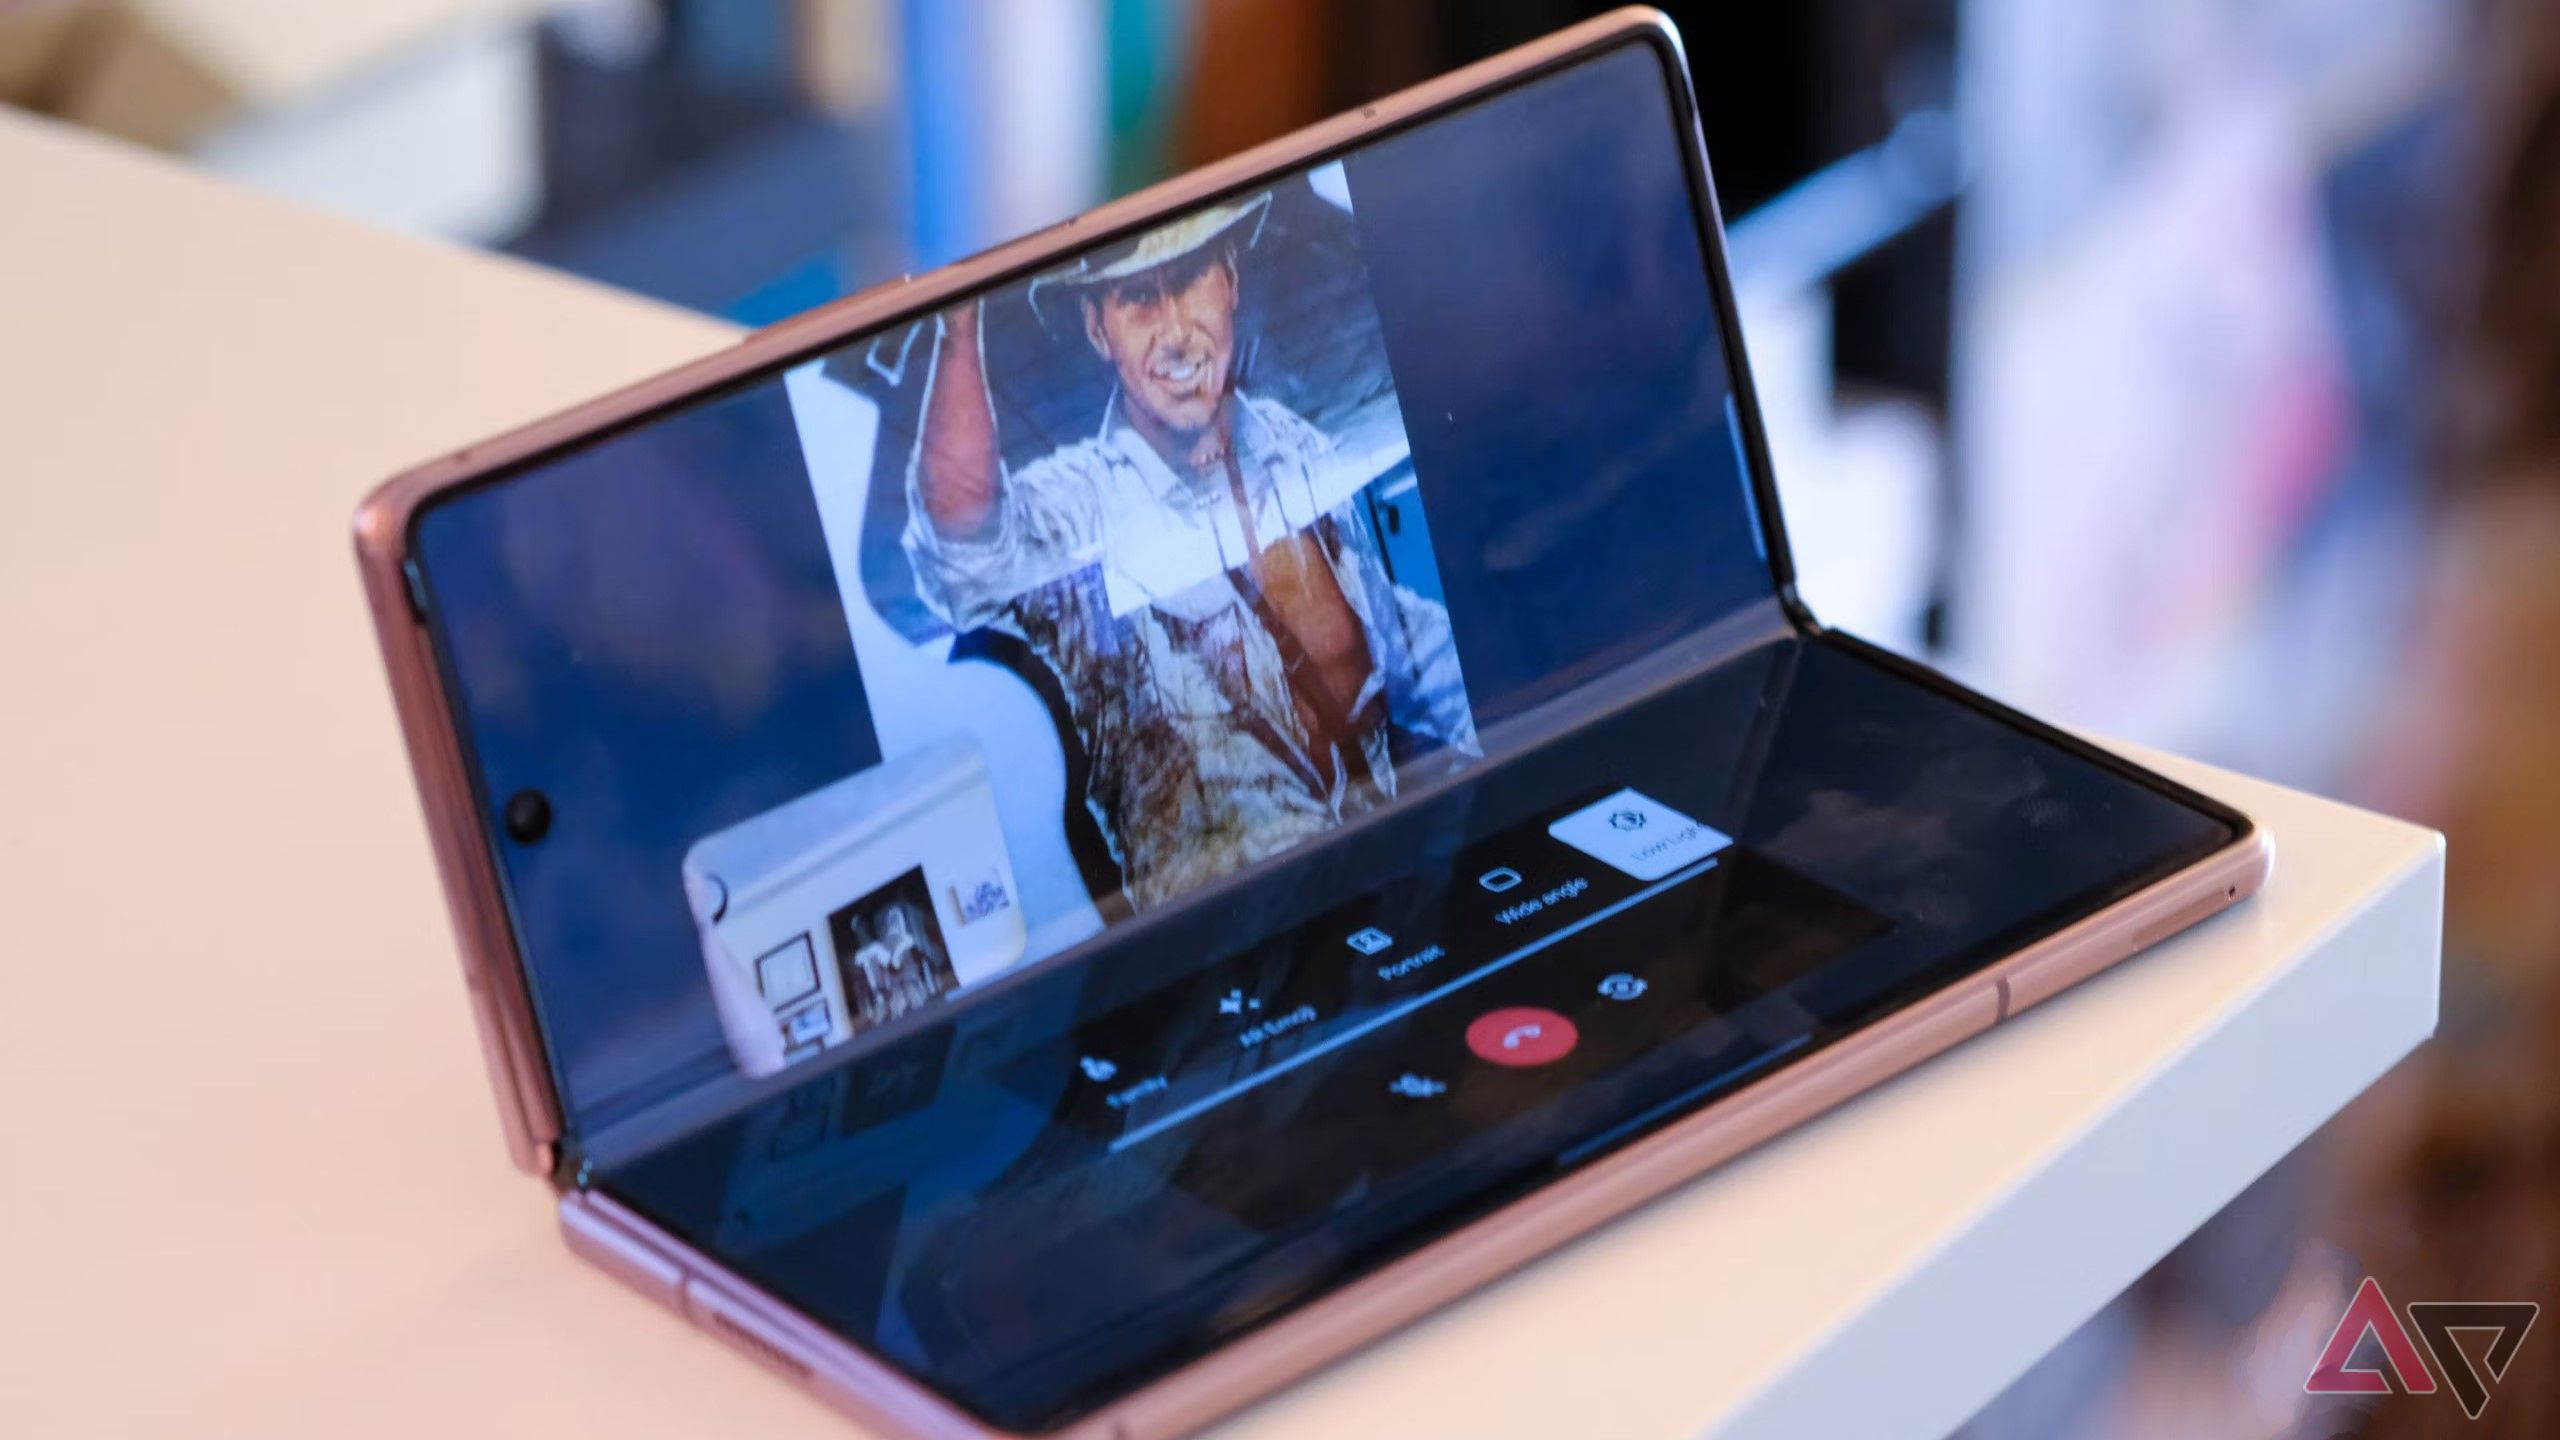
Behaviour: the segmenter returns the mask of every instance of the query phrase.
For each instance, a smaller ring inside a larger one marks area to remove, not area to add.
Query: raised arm
[[[981,353],[982,318],[974,304],[944,312],[909,475],[908,518],[900,541],[913,567],[918,599],[958,631],[984,624],[1018,598],[1100,558],[1100,497],[1110,463],[1095,440],[1065,445],[1007,472],[998,443],[997,422]]]
[[[917,455],[916,491],[933,529],[944,538],[968,542],[984,536],[995,522],[1002,496],[1003,472],[992,403],[986,384],[980,350],[977,301],[969,301],[945,311],[939,320],[940,338],[922,418],[922,436]]]

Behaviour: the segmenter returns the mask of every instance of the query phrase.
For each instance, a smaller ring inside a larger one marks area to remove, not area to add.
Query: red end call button
[[[1466,1040],[1473,1053],[1484,1060],[1508,1067],[1522,1068],[1544,1065],[1561,1059],[1571,1052],[1579,1039],[1575,1026],[1560,1013],[1538,1007],[1510,1007],[1491,1011],[1475,1019],[1467,1028]]]

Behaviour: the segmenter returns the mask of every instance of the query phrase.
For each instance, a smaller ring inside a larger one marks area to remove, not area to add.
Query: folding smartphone
[[[2234,901],[2263,878],[2269,851],[2243,816],[1814,622],[1796,600],[1677,38],[1655,13],[1601,19],[990,253],[755,334],[726,353],[396,478],[363,506],[357,540],[515,1160],[553,1183],[573,1248],[878,1428],[907,1435],[1167,1436],[1199,1426]]]

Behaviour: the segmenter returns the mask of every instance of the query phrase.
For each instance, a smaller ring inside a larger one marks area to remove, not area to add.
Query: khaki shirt
[[[1095,437],[1071,443],[1006,476],[997,513],[984,537],[955,541],[932,526],[910,473],[910,517],[904,538],[923,601],[956,630],[990,627],[1022,637],[1058,675],[1092,768],[1085,798],[1116,853],[1131,902],[1141,909],[1292,846],[1394,797],[1396,760],[1411,758],[1416,740],[1476,754],[1476,741],[1445,608],[1390,580],[1357,501],[1377,466],[1341,454],[1322,432],[1278,402],[1238,394],[1232,444],[1259,538],[1311,532],[1367,635],[1371,671],[1350,713],[1372,717],[1359,739],[1367,777],[1354,779],[1338,755],[1319,766],[1290,690],[1280,649],[1234,576],[1250,557],[1231,487],[1180,478],[1114,410]]]

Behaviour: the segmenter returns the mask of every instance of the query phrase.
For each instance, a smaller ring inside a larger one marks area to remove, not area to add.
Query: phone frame
[[[2268,837],[2232,808],[1968,690],[1933,670],[1824,629],[1800,600],[1727,268],[1720,217],[1681,41],[1667,16],[1641,6],[1617,10],[940,269],[889,283],[755,332],[703,359],[400,473],[373,491],[354,517],[357,559],[417,782],[509,1154],[516,1167],[552,1180],[570,1247],[868,1424],[922,1440],[1002,1435],[941,1396],[808,1320],[607,1197],[585,1190],[563,1147],[563,1110],[461,735],[427,628],[423,582],[411,564],[414,523],[428,505],[818,355],[859,336],[1043,269],[1063,257],[1443,115],[1627,43],[1649,45],[1664,67],[1750,473],[1749,484],[1778,602],[1797,632],[1856,647],[1862,656],[2231,825],[2237,839],[2213,854],[1365,1276],[1321,1296],[1048,1435],[1133,1440],[1184,1433],[1256,1399],[2255,892],[2273,865]]]

